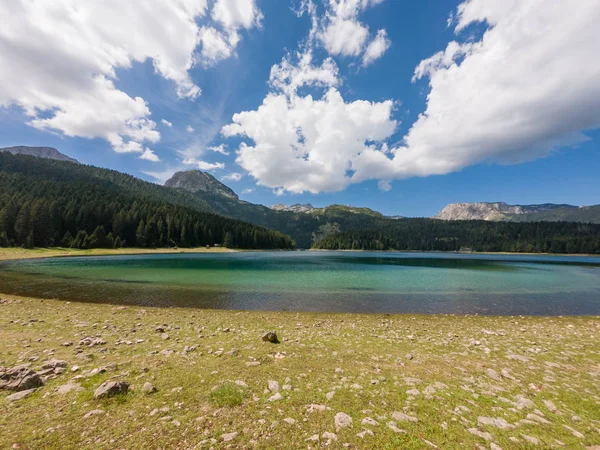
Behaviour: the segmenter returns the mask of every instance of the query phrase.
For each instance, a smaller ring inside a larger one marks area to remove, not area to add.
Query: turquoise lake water
[[[62,258],[0,262],[0,292],[45,298],[152,306],[188,306],[204,308],[290,311],[360,312],[365,313],[433,313],[525,315],[600,315],[600,257],[572,257],[417,253],[309,252],[245,252],[243,253],[150,255]]]

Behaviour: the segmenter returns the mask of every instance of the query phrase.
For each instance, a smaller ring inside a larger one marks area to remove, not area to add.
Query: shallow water
[[[202,308],[379,313],[434,313],[523,315],[600,315],[600,258],[577,257],[443,254],[439,253],[288,252],[251,252],[245,253],[150,255],[44,259],[5,262],[0,264],[0,292],[45,298],[154,306],[189,306]]]

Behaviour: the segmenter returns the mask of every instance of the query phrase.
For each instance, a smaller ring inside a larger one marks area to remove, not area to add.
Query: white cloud
[[[362,65],[366,66],[383,55],[390,45],[386,30],[380,30],[374,38],[369,43],[369,28],[359,21],[359,14],[365,10],[382,2],[384,0],[329,0],[324,18],[320,22],[316,17],[316,9],[308,7],[306,9],[313,18],[313,29],[310,37],[316,37],[330,54],[336,56],[358,57],[362,54]]]
[[[286,191],[295,193],[329,191],[335,191],[345,188],[351,181],[348,171],[352,169],[352,160],[369,147],[390,137],[398,124],[389,118],[394,105],[391,101],[376,103],[361,101],[346,103],[338,91],[332,88],[318,101],[309,96],[304,97],[294,96],[288,97],[283,94],[269,94],[257,110],[239,113],[233,116],[233,123],[224,127],[222,132],[226,136],[244,135],[254,141],[253,147],[242,143],[238,151],[236,162],[253,176],[259,184],[275,189],[279,193]]]
[[[202,44],[201,59],[202,63],[206,66],[211,66],[221,60],[229,58],[233,55],[240,40],[239,33],[239,29],[249,29],[261,26],[262,14],[256,5],[255,0],[216,0],[212,10],[211,15],[215,26],[206,26],[201,28],[199,37]],[[221,31],[216,28],[221,27]]]
[[[151,61],[158,75],[173,82],[179,97],[193,99],[201,93],[188,73],[195,63],[195,50],[202,40],[198,20],[206,20],[207,0],[156,0],[150,3],[142,0],[104,0],[100,1],[74,0],[35,1],[29,0],[0,1],[0,17],[5,18],[0,31],[0,107],[20,106],[30,118],[29,124],[39,129],[59,132],[67,136],[107,139],[116,151],[143,153],[144,144],[156,142],[161,138],[148,106],[143,98],[130,96],[116,87],[117,71],[130,69],[133,64]],[[240,38],[237,30],[249,27],[249,7],[257,24],[260,13],[252,1],[217,1],[211,14],[219,27],[225,27],[229,49],[234,49]]]
[[[312,50],[306,50],[305,53],[296,53],[297,63],[292,62],[292,58],[289,54],[283,58],[281,64],[272,66],[271,70],[269,83],[274,88],[280,90],[288,95],[294,95],[299,88],[305,86],[334,87],[340,85],[339,74],[339,70],[332,58],[326,58],[320,67],[312,65]]]
[[[142,159],[154,162],[159,162],[160,160],[158,156],[151,150],[148,148],[146,148],[140,157],[140,159]]]
[[[162,119],[161,122],[161,123],[170,128],[173,126],[171,122],[167,121],[166,119]]]
[[[225,155],[225,156],[229,155],[229,152],[224,149],[226,149],[226,145],[225,144],[221,144],[218,146],[212,146],[207,148],[208,150]]]
[[[222,169],[226,166],[222,163],[211,163],[204,161],[200,160],[196,161],[196,162],[198,169],[203,170],[207,170]]]
[[[393,105],[391,101],[376,103],[360,101],[346,103],[336,89],[332,88],[320,99],[299,96],[293,86],[298,83],[292,75],[274,78],[283,81],[277,92],[269,94],[257,109],[234,115],[232,123],[222,128],[225,136],[243,135],[253,142],[240,145],[236,162],[245,169],[262,185],[273,188],[276,194],[341,190],[349,184],[371,179],[383,180],[378,187],[386,189],[390,180],[447,173],[481,162],[516,163],[544,156],[558,146],[578,143],[586,139],[583,131],[600,128],[600,60],[596,55],[600,38],[600,4],[595,0],[580,0],[575,14],[569,2],[549,0],[469,0],[460,5],[455,20],[457,34],[474,22],[485,22],[489,27],[478,41],[465,29],[466,41],[451,41],[446,49],[421,62],[416,68],[414,80],[428,77],[430,87],[426,109],[408,131],[401,146],[389,148],[387,143],[394,133],[396,122],[392,119]],[[273,71],[282,71],[283,63]],[[342,17],[353,14],[344,10]],[[285,73],[294,74],[294,67]]]
[[[386,192],[391,191],[392,187],[392,185],[390,181],[386,180],[380,180],[378,183],[378,189],[381,191]]]
[[[231,173],[222,177],[222,180],[225,181],[232,181],[236,182],[241,180],[242,176],[242,174],[238,173]]]
[[[559,146],[578,143],[586,138],[582,131],[600,127],[600,58],[595,57],[600,39],[600,4],[595,0],[582,0],[577,3],[577,14],[573,13],[572,5],[568,1],[532,0],[527,2],[500,0],[471,0],[458,6],[457,33],[473,22],[487,22],[490,26],[480,40],[461,44],[451,41],[445,50],[422,62],[415,70],[416,79],[427,76],[431,90],[427,98],[427,107],[405,136],[405,145],[391,150],[392,158],[375,151],[366,152],[356,161],[353,182],[368,178],[386,179],[449,173],[479,162],[518,163],[544,156]]]
[[[186,131],[189,133],[193,133],[195,131],[193,127],[189,125],[186,127]]]
[[[383,55],[391,45],[391,41],[388,39],[386,30],[382,29],[383,30],[379,30],[376,36],[369,44],[366,49],[362,59],[362,63],[363,67],[368,66]]]
[[[249,194],[255,191],[255,189],[253,188],[247,188],[242,191],[242,194]]]

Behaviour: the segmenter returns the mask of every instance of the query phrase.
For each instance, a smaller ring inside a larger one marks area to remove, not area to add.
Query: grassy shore
[[[98,256],[121,255],[146,254],[166,254],[189,253],[212,253],[235,252],[236,250],[229,249],[221,247],[215,248],[216,247],[207,248],[203,247],[197,248],[158,249],[136,248],[106,249],[77,249],[56,247],[54,248],[37,248],[33,249],[15,248],[0,248],[0,260],[8,260],[38,258],[58,257],[69,256]]]
[[[36,371],[49,359],[66,360],[66,370],[30,396],[17,401],[8,401],[8,391],[0,391],[0,448],[87,449],[289,448],[446,449],[585,448],[600,444],[600,318],[566,317],[562,318],[510,317],[308,314],[147,308],[73,303],[0,296],[0,367],[27,363]],[[131,386],[128,394],[100,400],[94,399],[94,389],[107,380],[127,381]],[[282,343],[273,344],[260,340],[264,332],[275,329]],[[159,391],[146,394],[141,388],[148,381]],[[80,341],[86,337],[99,338],[91,347]]]

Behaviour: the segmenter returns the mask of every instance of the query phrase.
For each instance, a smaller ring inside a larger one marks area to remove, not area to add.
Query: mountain
[[[215,177],[208,173],[202,172],[198,170],[189,170],[191,171],[178,172],[173,175],[173,177],[166,181],[165,186],[171,188],[176,188],[183,189],[194,194],[201,190],[204,193],[212,195],[221,196],[231,199],[238,200],[237,194],[231,189],[222,183],[218,181]]]
[[[19,146],[10,147],[0,148],[0,152],[6,152],[10,153],[14,155],[26,155],[49,159],[61,161],[72,162],[70,163],[80,164],[78,161],[65,155],[61,153],[56,149],[51,147],[41,147]]]
[[[306,204],[296,204],[288,206],[281,204],[276,204],[271,207],[272,210],[277,211],[284,211],[298,213],[309,213],[316,209],[312,205],[308,203]]]
[[[478,202],[474,203],[463,203],[449,204],[440,212],[434,218],[444,220],[459,220],[516,221],[566,220],[565,217],[570,216],[572,221],[589,221],[584,219],[584,215],[579,207],[571,205],[563,204],[515,205],[509,205],[503,202]],[[600,219],[599,215],[596,219]]]
[[[288,249],[293,247],[293,241],[282,233],[214,213],[208,204],[197,196],[182,189],[171,189],[151,183],[111,170],[24,155],[14,155],[4,151],[0,156],[0,246],[22,246],[31,247],[62,246],[79,248],[134,247],[190,247],[221,244],[231,248],[262,249]]]

